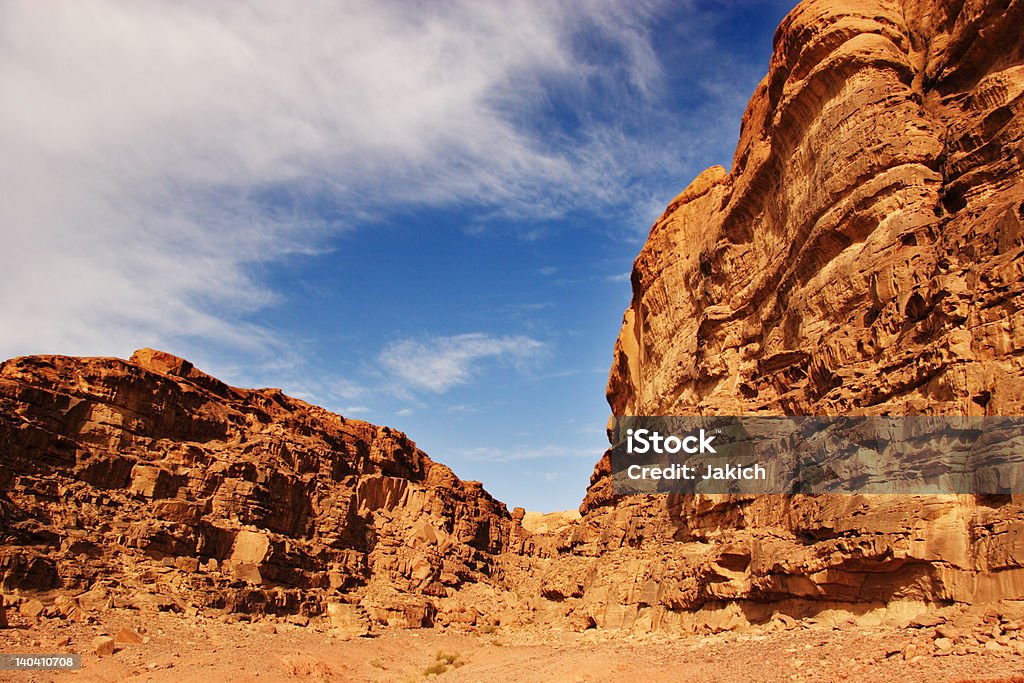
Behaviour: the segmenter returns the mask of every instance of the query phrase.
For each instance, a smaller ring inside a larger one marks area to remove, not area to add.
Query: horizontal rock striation
[[[491,574],[494,555],[508,549],[513,525],[507,510],[474,482],[460,481],[446,466],[433,462],[401,432],[333,414],[272,389],[248,390],[231,387],[168,354],[144,348],[130,359],[43,356],[17,358],[0,364],[0,586],[6,591],[95,592],[110,603],[150,601],[164,609],[214,608],[256,613],[321,613],[330,602],[350,619],[417,626],[430,624],[438,615],[434,598]]]
[[[632,271],[633,297],[615,347],[607,394],[614,415],[818,415],[875,414],[1024,415],[1024,31],[1024,2],[1013,1],[881,0],[807,0],[791,12],[778,29],[770,69],[747,107],[731,173],[714,166],[696,178],[655,223]],[[607,455],[595,469],[572,552],[591,573],[576,608],[599,623],[653,627],[693,623],[692,611],[703,607],[720,624],[767,618],[776,609],[811,613],[836,606],[856,612],[902,601],[967,603],[1024,598],[1024,508],[1017,498],[938,497],[614,497]]]
[[[46,598],[21,603],[34,615],[74,617],[109,605],[181,611],[208,609],[255,613],[319,614],[340,630],[358,634],[374,624],[400,626],[548,623],[560,627],[722,631],[759,623],[791,629],[797,616],[832,624],[905,619],[930,606],[1024,600],[1024,500],[1008,496],[613,496],[608,455],[596,465],[580,518],[509,512],[474,482],[461,481],[396,431],[335,415],[275,391],[232,388],[168,354],[142,349],[129,360],[35,356],[0,363],[0,588]],[[617,340],[607,393],[614,415],[1024,414],[1024,0],[807,0],[778,27],[771,67],[746,109],[732,171],[712,167],[694,180],[657,220],[632,272],[633,297]]]

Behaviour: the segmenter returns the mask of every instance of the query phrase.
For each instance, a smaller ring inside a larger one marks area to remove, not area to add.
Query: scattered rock
[[[44,611],[45,607],[41,601],[37,599],[30,599],[21,603],[19,607],[19,614],[25,617],[34,618],[38,618]]]
[[[115,639],[111,637],[102,635],[94,638],[91,642],[91,649],[96,655],[103,656],[112,655],[115,651],[116,646]]]
[[[96,587],[88,591],[76,596],[77,605],[83,610],[87,612],[100,612],[106,609],[109,599],[109,595],[106,590],[101,587]]]
[[[352,635],[366,635],[369,631],[369,621],[362,608],[357,605],[333,602],[327,604],[327,614],[333,627]]]
[[[930,628],[942,625],[946,622],[945,618],[935,614],[926,613],[917,616],[908,624],[912,628]]]
[[[797,627],[798,624],[796,619],[789,615],[777,611],[772,617],[772,621],[779,623],[784,630],[791,630]]]
[[[198,558],[192,557],[185,557],[183,556],[175,558],[175,566],[184,571],[190,573],[194,573],[198,571],[199,567],[199,563]]]
[[[122,628],[115,634],[114,639],[116,643],[125,644],[138,644],[144,642],[144,637],[137,631],[129,627]]]
[[[987,624],[997,624],[1001,622],[1003,615],[1000,609],[994,607],[987,610],[982,617],[982,621]]]
[[[290,674],[294,677],[301,678],[308,678],[324,680],[332,680],[334,676],[334,672],[326,662],[320,659],[307,655],[289,655],[281,658],[281,660]]]
[[[175,667],[175,662],[169,656],[158,660],[149,662],[145,667],[149,670],[171,669]]]

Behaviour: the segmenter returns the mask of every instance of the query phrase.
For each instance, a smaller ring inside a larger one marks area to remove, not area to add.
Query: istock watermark
[[[611,456],[615,494],[647,493],[770,494],[822,493],[875,494],[974,494],[997,495],[1024,493],[1024,417],[909,416],[903,417],[855,416],[840,417],[632,416],[614,418],[612,426],[613,445]]]
[[[688,454],[705,453],[716,453],[712,443],[716,436],[706,434],[705,429],[700,429],[698,434],[679,437],[675,435],[662,436],[659,432],[641,428],[639,429],[626,429],[627,441],[627,452],[631,454],[662,453],[676,454],[682,451]]]

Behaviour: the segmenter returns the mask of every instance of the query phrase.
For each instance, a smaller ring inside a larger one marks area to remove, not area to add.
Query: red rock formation
[[[803,2],[779,27],[771,69],[749,104],[731,174],[717,166],[702,173],[656,223],[633,269],[634,296],[617,343],[608,395],[614,414],[653,414],[660,410],[808,414],[927,412],[957,414],[1019,414],[1024,407],[1020,364],[1014,360],[1024,341],[1024,324],[1018,307],[1022,276],[1022,117],[1024,81],[1020,2],[928,2]]]
[[[505,506],[491,498],[477,482],[460,481],[446,466],[433,462],[400,432],[336,415],[271,389],[246,390],[228,386],[169,354],[143,349],[130,359],[47,356],[18,358],[0,364],[0,582],[4,590],[93,590],[64,611],[87,607],[89,600],[140,601],[138,592],[153,589],[155,602],[167,609],[224,608],[250,612],[320,612],[328,601],[355,604],[345,614],[407,625],[429,625],[437,612],[432,597],[491,573],[492,556],[507,548],[512,523]]]
[[[890,0],[806,1],[792,12],[778,29],[770,68],[747,108],[731,173],[717,166],[706,171],[675,199],[655,224],[632,270],[633,297],[616,344],[607,397],[615,415],[883,414],[1024,415],[1024,20],[1024,2],[1014,1]],[[970,602],[1024,597],[1024,509],[1018,499],[959,497],[616,498],[612,493],[607,457],[595,469],[574,554],[600,555],[579,607],[602,624],[688,624],[687,611],[706,606],[727,621],[764,618],[774,609],[813,611],[835,604],[854,611],[897,601]]]
[[[324,612],[335,626],[356,634],[368,621],[396,625],[552,622],[561,626],[724,630],[767,619],[791,628],[789,615],[874,620],[940,603],[1024,599],[1024,506],[1016,497],[628,497],[612,496],[608,458],[597,464],[579,522],[553,518],[533,535],[475,483],[460,481],[397,431],[337,416],[272,390],[234,389],[167,354],[144,349],[131,360],[30,357],[0,364],[0,581],[5,590],[63,589],[83,593],[31,604],[31,611],[72,618],[110,604],[185,611],[210,607],[249,612]],[[778,29],[771,66],[746,111],[732,171],[713,167],[699,176],[658,219],[632,273],[634,296],[616,345],[607,394],[614,414],[1022,414],[1024,405],[1024,3],[1020,0],[809,0],[793,11]]]

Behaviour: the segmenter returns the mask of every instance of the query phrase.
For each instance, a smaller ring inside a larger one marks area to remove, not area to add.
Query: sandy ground
[[[283,681],[306,680],[370,681],[592,681],[832,681],[836,680],[923,681],[1024,681],[1024,656],[1010,647],[998,652],[919,656],[914,652],[929,651],[933,633],[926,629],[848,628],[699,636],[630,635],[593,630],[582,633],[534,630],[453,633],[433,630],[389,630],[373,637],[348,637],[316,622],[304,627],[282,622],[230,623],[202,616],[190,618],[169,614],[144,615],[126,610],[108,610],[100,623],[69,623],[57,620],[21,621],[0,632],[0,653],[82,653],[83,667],[79,672],[0,672],[0,679],[15,681]],[[91,640],[104,633],[113,635],[124,626],[142,633],[147,642],[120,645],[112,656],[91,654]]]

